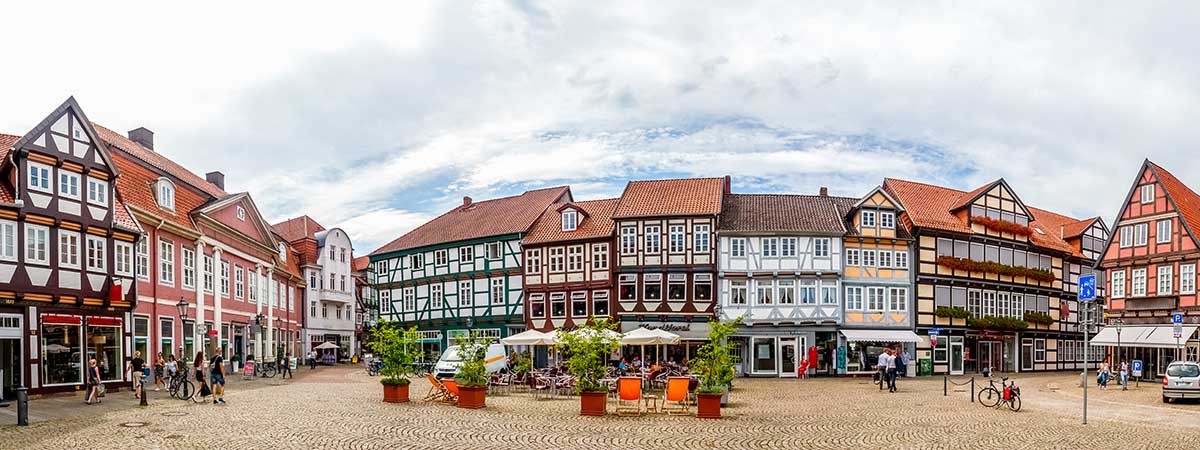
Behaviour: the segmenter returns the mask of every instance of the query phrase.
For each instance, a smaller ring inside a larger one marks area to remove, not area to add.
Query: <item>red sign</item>
[[[56,324],[81,325],[81,318],[77,316],[49,315],[42,315],[42,322],[45,324]]]
[[[218,333],[217,330],[213,329],[214,330],[209,330],[208,333],[209,336],[213,337],[217,336]]]
[[[121,326],[122,322],[120,318],[102,317],[88,317],[88,325],[99,326]]]

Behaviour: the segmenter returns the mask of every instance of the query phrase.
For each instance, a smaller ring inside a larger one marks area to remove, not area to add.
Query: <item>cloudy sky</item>
[[[66,97],[74,94],[93,120],[117,131],[146,126],[156,132],[156,149],[198,173],[221,169],[230,191],[250,191],[270,222],[308,213],[326,226],[342,226],[356,238],[356,251],[362,255],[461,201],[463,194],[479,199],[569,182],[577,198],[616,196],[629,178],[733,175],[735,191],[813,193],[825,185],[836,195],[859,196],[889,176],[970,189],[1004,176],[1028,204],[1082,217],[1100,214],[1110,225],[1142,159],[1149,157],[1194,186],[1200,184],[1199,127],[1190,122],[1200,107],[1200,8],[1186,3],[1126,5],[1116,2],[928,2],[777,2],[639,2],[617,7],[605,2],[522,1],[355,4],[303,3],[206,3],[202,9],[169,2],[42,7],[33,2],[5,6],[5,30],[0,45],[9,62],[0,79],[0,132],[23,134]]]

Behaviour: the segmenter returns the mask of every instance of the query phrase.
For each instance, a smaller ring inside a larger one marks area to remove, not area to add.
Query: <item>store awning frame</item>
[[[1133,347],[1162,348],[1177,348],[1190,340],[1200,326],[1188,325],[1182,326],[1182,337],[1176,340],[1173,335],[1173,325],[1158,325],[1156,326],[1123,326],[1118,340],[1117,328],[1112,326],[1103,328],[1089,341],[1091,345]]]
[[[869,342],[892,343],[914,343],[921,342],[921,338],[917,334],[910,330],[847,329],[843,329],[839,331],[846,338],[847,342]]]

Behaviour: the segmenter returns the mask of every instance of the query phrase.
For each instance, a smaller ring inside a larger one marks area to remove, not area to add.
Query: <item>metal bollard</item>
[[[971,396],[971,402],[974,403],[975,401],[976,390],[975,389],[975,380],[973,376],[972,376],[970,380],[971,386],[971,393],[970,398]]]
[[[17,426],[28,426],[28,401],[27,388],[23,386],[20,386],[15,389],[17,401]]]
[[[147,378],[143,372],[141,379],[138,389],[140,390],[140,406],[148,406],[148,402],[147,399],[148,395],[148,391],[146,390],[145,385]]]
[[[944,374],[943,379],[944,383],[943,384],[943,396],[947,396],[948,394],[948,376]]]

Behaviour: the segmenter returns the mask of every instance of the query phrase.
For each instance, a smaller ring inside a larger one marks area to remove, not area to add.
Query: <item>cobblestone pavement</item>
[[[697,448],[742,449],[781,448],[919,448],[942,449],[1062,448],[1105,449],[1173,448],[1200,435],[1200,404],[1160,405],[1152,382],[1130,392],[1092,390],[1092,424],[1080,425],[1078,376],[1069,374],[1018,376],[1025,404],[1019,413],[971,404],[965,387],[952,389],[949,396],[942,397],[942,378],[901,380],[898,394],[883,393],[865,379],[767,380],[738,380],[724,419],[714,420],[659,415],[595,418],[578,416],[578,399],[536,400],[523,393],[488,396],[488,408],[474,411],[424,403],[384,404],[378,380],[353,367],[324,368],[287,383],[273,381],[248,389],[230,389],[227,407],[160,400],[148,408],[93,406],[85,414],[59,418],[23,428],[0,424],[0,448],[177,449],[385,449],[408,448],[453,449],[656,449]],[[421,379],[413,382],[411,397],[419,400],[429,386]]]

